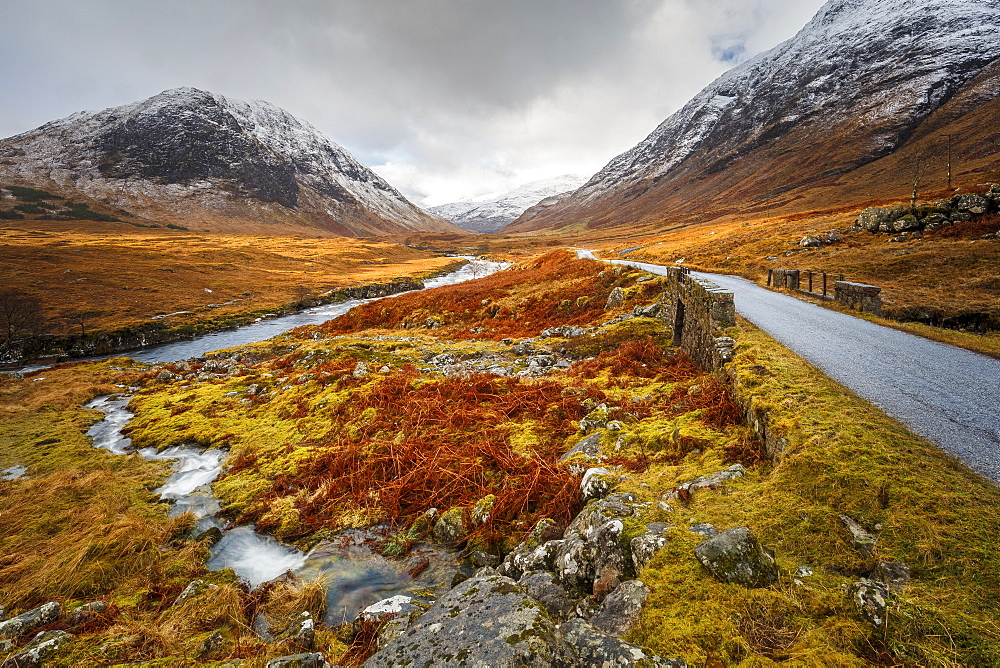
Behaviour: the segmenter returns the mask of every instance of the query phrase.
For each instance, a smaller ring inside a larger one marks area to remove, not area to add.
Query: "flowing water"
[[[172,502],[170,517],[189,511],[197,518],[197,531],[218,527],[224,535],[212,549],[208,565],[210,571],[230,567],[253,587],[290,571],[306,579],[321,577],[330,584],[327,596],[328,610],[325,621],[335,623],[353,620],[359,611],[374,602],[398,594],[424,598],[429,590],[449,581],[459,565],[454,553],[428,545],[417,545],[405,558],[389,560],[373,551],[370,546],[375,534],[365,531],[345,532],[335,540],[319,542],[308,554],[255,531],[253,526],[240,526],[227,531],[218,517],[220,503],[212,494],[210,486],[222,471],[226,454],[224,450],[181,445],[158,451],[154,448],[142,448],[136,452],[149,460],[170,460],[174,471],[157,491],[162,499]],[[145,362],[170,362],[201,355],[212,350],[259,341],[304,324],[319,324],[369,300],[354,300],[325,306],[230,331],[211,334],[190,341],[151,347],[130,355]],[[130,396],[103,396],[93,400],[84,407],[102,410],[106,417],[88,430],[94,445],[119,455],[134,452],[130,439],[121,432],[133,415],[127,408]],[[507,264],[473,260],[457,271],[425,282],[426,289],[459,283],[506,268]]]

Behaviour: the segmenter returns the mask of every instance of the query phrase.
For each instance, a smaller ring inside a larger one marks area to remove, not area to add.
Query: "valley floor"
[[[670,345],[670,328],[655,315],[661,279],[555,251],[484,279],[374,302],[320,326],[303,328],[266,342],[178,364],[149,367],[124,359],[63,365],[19,379],[0,380],[0,536],[0,591],[9,616],[54,600],[70,611],[97,600],[107,604],[98,614],[62,616],[39,629],[73,634],[45,660],[54,665],[114,664],[201,665],[233,660],[248,666],[310,648],[341,664],[357,665],[380,646],[400,652],[420,631],[420,608],[390,626],[403,634],[394,646],[365,624],[326,625],[326,584],[300,575],[250,590],[231,569],[207,570],[214,540],[193,530],[193,517],[168,517],[169,506],[153,492],[170,472],[166,463],[94,449],[84,432],[103,416],[81,406],[98,394],[133,393],[128,434],[136,447],[185,444],[224,449],[229,459],[213,488],[230,523],[248,523],[305,550],[355,527],[384,526],[371,548],[399,556],[431,539],[458,549],[469,584],[452,590],[451,598],[506,580],[474,569],[488,563],[514,578],[504,591],[537,612],[547,638],[570,638],[630,581],[649,589],[637,617],[603,637],[697,665],[765,665],[789,661],[814,665],[996,665],[1000,660],[998,625],[997,489],[817,371],[748,323],[733,328],[737,355],[725,375],[706,375]],[[533,574],[516,572],[509,557],[534,526],[557,527],[530,538],[543,550],[591,543],[574,519],[583,507],[580,472],[598,466],[607,472],[588,475],[589,514],[624,503],[609,549],[623,560],[599,567],[576,557],[541,563]],[[719,581],[700,564],[693,551],[711,532],[746,526],[776,556],[776,582],[752,587]],[[743,421],[747,404],[766,414],[782,449],[768,454]],[[524,592],[547,577],[569,606],[552,608]],[[856,606],[855,593],[874,590],[891,583],[880,614]],[[302,611],[318,622],[308,648],[296,630]],[[7,632],[9,654],[21,651],[36,631]],[[441,618],[432,602],[448,588],[420,592],[429,619]],[[583,440],[587,451],[561,462],[560,457]],[[655,535],[651,552],[636,552],[633,546]],[[506,647],[537,638],[527,629]],[[615,289],[625,298],[621,306],[607,305]]]

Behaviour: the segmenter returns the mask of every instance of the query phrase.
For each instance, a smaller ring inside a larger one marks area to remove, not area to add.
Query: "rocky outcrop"
[[[523,588],[509,578],[496,574],[484,574],[464,581],[442,597],[402,635],[372,656],[364,665],[369,668],[391,665],[440,665],[527,666],[571,666],[578,665],[573,651],[541,606],[527,595]]]
[[[847,232],[857,232],[865,230],[870,232],[896,235],[905,234],[894,239],[905,240],[922,231],[932,231],[959,223],[967,222],[985,214],[1000,211],[1000,184],[989,184],[984,193],[970,193],[956,194],[949,200],[941,200],[932,204],[923,204],[911,208],[900,205],[889,207],[869,207],[860,213],[855,223]]]

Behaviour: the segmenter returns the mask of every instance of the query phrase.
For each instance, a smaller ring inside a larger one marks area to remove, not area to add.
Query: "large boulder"
[[[364,665],[369,668],[395,665],[546,666],[573,666],[578,664],[571,648],[559,633],[544,609],[511,579],[495,574],[472,577],[460,584],[442,597],[402,635],[374,654]]]
[[[607,300],[605,308],[610,309],[618,308],[624,305],[625,299],[625,295],[624,290],[620,287],[614,287],[611,291]]]
[[[628,668],[632,667],[653,668],[686,668],[687,664],[683,660],[659,657],[649,653],[638,646],[626,642],[605,633],[591,624],[581,619],[572,619],[560,626],[559,630],[573,647],[582,666],[595,666],[613,668]]]
[[[747,527],[733,527],[698,545],[695,549],[695,556],[711,574],[723,582],[740,584],[749,588],[764,587],[776,582],[778,578],[778,568],[772,552],[763,546]]]

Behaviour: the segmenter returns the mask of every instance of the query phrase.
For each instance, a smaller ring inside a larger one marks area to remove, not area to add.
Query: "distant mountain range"
[[[971,181],[1000,178],[997,146],[1000,141],[1000,4],[995,0],[829,0],[795,37],[725,73],[659,126],[643,142],[615,158],[581,188],[552,206],[529,210],[506,229],[512,232],[575,227],[653,226],[709,220],[722,215],[790,211],[867,199],[908,195],[916,163],[930,165],[924,184],[945,187],[948,134],[952,136],[956,178]]]
[[[430,207],[429,211],[444,218],[465,229],[476,232],[491,233],[497,232],[521,215],[528,208],[536,205],[550,206],[559,201],[561,197],[575,190],[586,181],[586,177],[578,175],[564,175],[558,177],[530,182],[508,192],[496,194]]]
[[[312,232],[349,236],[366,236],[417,231],[458,232],[458,227],[411,204],[399,192],[308,123],[267,102],[237,100],[193,88],[177,88],[136,103],[95,112],[82,112],[0,141],[0,184],[38,188],[69,198],[82,198],[112,211],[198,230],[274,232]]]

